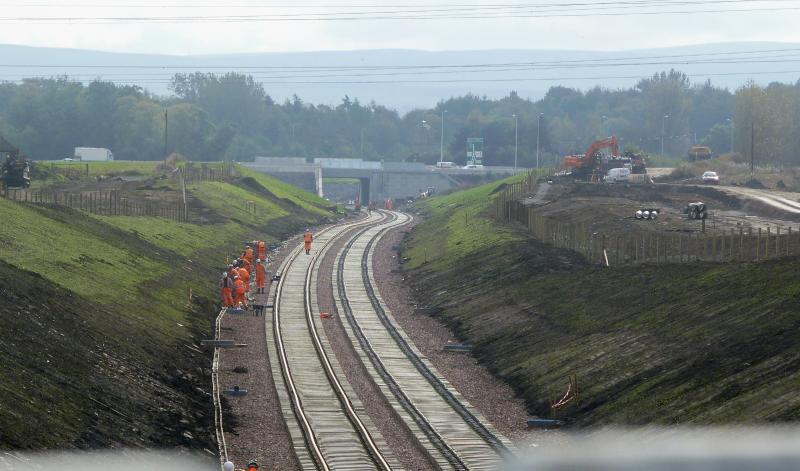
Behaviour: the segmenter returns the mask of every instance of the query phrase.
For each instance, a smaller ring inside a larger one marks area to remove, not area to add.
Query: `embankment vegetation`
[[[723,264],[705,263],[607,268],[589,265],[574,252],[558,249],[531,238],[522,228],[499,225],[485,214],[492,193],[502,182],[427,200],[416,207],[426,216],[404,242],[403,252],[419,304],[430,308],[464,340],[475,344],[477,357],[525,398],[531,415],[549,416],[549,401],[565,393],[569,375],[578,375],[579,403],[558,414],[578,425],[605,424],[724,424],[792,421],[800,417],[800,400],[794,392],[800,382],[800,283],[796,256],[759,263]]]
[[[0,328],[0,426],[0,449],[127,447],[180,447],[214,450],[209,354],[199,349],[199,339],[208,337],[218,306],[216,282],[227,256],[240,252],[245,241],[260,238],[273,244],[305,227],[335,218],[337,209],[328,202],[261,174],[246,174],[224,182],[205,182],[189,185],[190,220],[182,223],[155,217],[98,216],[55,205],[32,205],[0,199]],[[140,182],[142,189],[159,185],[163,193],[174,192],[167,184]],[[137,190],[127,189],[126,197],[136,198]],[[254,203],[256,212],[244,210],[248,203]]]

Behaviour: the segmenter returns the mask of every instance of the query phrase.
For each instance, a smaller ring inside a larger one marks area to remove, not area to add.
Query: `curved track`
[[[356,470],[373,469],[388,470],[393,469],[385,455],[387,447],[374,437],[366,420],[359,417],[360,405],[347,390],[347,386],[337,379],[335,359],[329,358],[316,324],[311,295],[312,276],[321,250],[351,228],[372,224],[382,220],[382,216],[374,215],[364,221],[332,227],[318,234],[314,244],[314,255],[307,255],[298,247],[283,265],[281,279],[276,290],[272,323],[275,349],[283,381],[293,413],[302,435],[308,455],[317,469],[326,470],[333,469]],[[298,453],[301,462],[306,468],[309,463]]]
[[[396,411],[417,435],[425,448],[442,469],[495,469],[509,449],[509,442],[498,433],[438,374],[433,366],[416,348],[396,322],[375,288],[371,265],[375,244],[386,231],[409,222],[408,216],[394,212],[393,220],[381,225],[366,228],[350,241],[340,254],[335,280],[338,294],[337,304],[348,320],[346,329],[356,350],[360,351],[374,378],[381,386]]]
[[[324,334],[319,316],[314,313],[317,263],[335,241],[348,237],[346,245],[338,255],[334,272],[334,296],[338,310],[346,317],[345,330],[367,370],[392,407],[440,469],[496,469],[508,451],[508,441],[497,433],[447,382],[413,344],[396,322],[375,288],[371,265],[376,243],[390,229],[404,225],[411,219],[407,215],[380,211],[360,221],[332,227],[317,234],[312,255],[306,255],[300,246],[284,262],[280,270],[282,276],[275,292],[273,316],[267,319],[269,348],[275,381],[284,414],[300,464],[305,469],[382,470],[401,469],[347,381],[335,357],[327,354],[332,350]]]

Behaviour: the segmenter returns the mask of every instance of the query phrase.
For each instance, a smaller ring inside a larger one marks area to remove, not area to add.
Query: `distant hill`
[[[284,76],[279,69],[262,69],[256,72],[261,81],[280,82],[264,84],[273,99],[281,101],[295,94],[310,103],[335,104],[345,95],[367,102],[373,100],[402,111],[431,106],[441,99],[468,93],[494,98],[507,95],[510,90],[516,90],[522,97],[539,98],[554,84],[586,90],[598,84],[608,88],[630,87],[642,77],[673,68],[686,72],[696,84],[710,78],[715,85],[736,88],[752,77],[758,84],[774,81],[795,82],[800,73],[763,73],[794,69],[786,52],[761,53],[771,62],[702,64],[691,63],[700,54],[752,51],[800,50],[799,43],[748,42],[620,51],[496,50],[468,51],[375,50],[182,56],[117,53],[82,50],[0,45],[2,64],[0,79],[17,80],[21,77],[67,75],[86,82],[95,78],[137,84],[157,94],[168,94],[167,81],[174,72],[249,70],[261,67],[421,65],[492,64],[552,61],[604,61],[621,58],[626,65],[614,67],[581,64],[581,68],[529,70],[500,70],[476,74],[456,73],[423,76],[409,75],[358,76],[359,71],[339,71],[336,78],[318,76],[335,72],[302,72],[309,77],[298,79],[305,82],[322,81],[351,82],[385,80],[442,80],[438,83],[350,83],[322,84],[289,82],[284,78],[264,78],[263,73]],[[468,78],[481,78],[480,82],[452,82]],[[758,70],[763,75],[751,75]],[[716,56],[725,61],[726,55]],[[156,69],[140,66],[163,67]],[[662,62],[684,62],[668,64]]]

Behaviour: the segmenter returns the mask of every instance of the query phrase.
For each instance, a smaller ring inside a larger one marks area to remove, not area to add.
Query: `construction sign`
[[[483,153],[483,146],[484,142],[483,138],[467,138],[467,165],[482,165]]]

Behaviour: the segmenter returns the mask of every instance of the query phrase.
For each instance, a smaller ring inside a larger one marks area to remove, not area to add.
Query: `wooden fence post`
[[[762,229],[759,226],[758,230],[758,234],[756,244],[756,260],[757,262],[760,258],[760,246]]]

